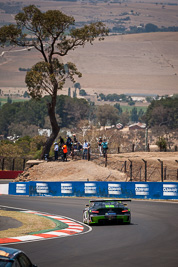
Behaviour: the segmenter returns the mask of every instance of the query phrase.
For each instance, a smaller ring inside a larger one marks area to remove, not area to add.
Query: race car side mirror
[[[124,203],[124,206],[127,206],[127,203]]]
[[[89,205],[87,204],[84,206],[89,207]]]

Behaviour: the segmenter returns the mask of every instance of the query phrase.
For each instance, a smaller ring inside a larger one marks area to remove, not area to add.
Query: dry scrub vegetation
[[[0,216],[3,216],[15,219],[23,224],[21,225],[23,226],[16,228],[10,228],[6,230],[2,231],[0,231],[0,238],[14,237],[23,235],[27,234],[31,232],[36,232],[42,230],[48,229],[52,229],[57,225],[51,220],[37,215],[31,214],[21,213],[23,212],[10,211],[0,210]]]
[[[18,177],[15,181],[128,181],[130,180],[129,175],[130,175],[129,168],[129,158],[133,163],[133,181],[140,181],[140,173],[139,171],[142,165],[142,181],[144,181],[144,164],[142,158],[148,162],[148,181],[161,181],[160,174],[160,162],[158,162],[158,159],[162,160],[167,168],[168,172],[167,181],[177,181],[177,175],[178,163],[175,161],[178,160],[178,152],[136,152],[134,153],[108,154],[108,163],[106,168],[104,158],[99,156],[95,157],[92,161],[82,160],[73,160],[69,157],[68,162],[57,161],[59,162],[45,162],[45,161],[26,170],[23,174]],[[127,162],[127,173],[124,173],[124,169],[123,165],[126,160]]]

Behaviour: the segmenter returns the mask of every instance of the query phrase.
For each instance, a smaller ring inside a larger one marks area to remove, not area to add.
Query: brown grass
[[[8,211],[0,210],[0,216],[4,216],[12,218],[22,222],[23,225],[21,227],[17,228],[12,228],[2,231],[0,231],[0,238],[14,237],[18,236],[25,235],[31,232],[34,232],[47,229],[51,229],[55,227],[56,225],[53,221],[47,218],[42,217],[37,215],[32,214],[28,214],[20,212],[12,211]]]
[[[80,71],[83,73],[83,77],[76,82],[80,82],[82,88],[86,90],[90,94],[95,92],[100,93],[125,93],[156,94],[161,95],[177,93],[178,75],[178,45],[177,47],[178,36],[178,32],[162,33],[139,34],[112,36],[107,37],[104,42],[95,42],[93,46],[87,44],[85,48],[77,49],[68,55],[64,61],[71,61],[75,63]],[[107,26],[111,28],[117,25],[117,20],[123,18],[122,13],[127,11],[130,18],[123,26],[128,27],[132,25],[139,26],[141,22],[145,25],[148,23],[153,23],[160,27],[178,26],[178,6],[168,5],[169,1],[162,1],[162,4],[157,5],[151,1],[149,3],[142,1],[141,3],[134,0],[132,2],[119,4],[98,3],[96,4],[79,2],[75,3],[65,1],[61,2],[54,2],[38,1],[36,2],[44,12],[49,9],[60,9],[66,14],[74,16],[77,21],[104,20]],[[0,86],[4,91],[8,91],[10,86],[17,89],[22,88],[25,90],[25,72],[19,72],[19,67],[29,68],[36,62],[40,60],[39,54],[33,51],[6,54],[5,58],[0,58]],[[68,87],[72,85],[67,82],[66,88],[62,93],[66,94]],[[135,13],[140,15],[131,15],[131,10]],[[23,1],[26,5],[31,2],[27,1]],[[6,14],[2,17],[6,21]],[[107,22],[112,20],[112,23]]]

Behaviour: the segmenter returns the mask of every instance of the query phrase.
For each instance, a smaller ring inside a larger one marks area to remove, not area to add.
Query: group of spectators
[[[63,161],[67,161],[67,154],[69,153],[71,154],[75,152],[73,151],[82,151],[83,149],[83,159],[87,159],[89,154],[90,144],[86,139],[83,144],[83,145],[78,141],[75,134],[73,134],[73,139],[69,136],[67,136],[67,139],[65,143],[64,140],[60,135],[60,139],[59,142],[55,142],[54,145],[54,153],[55,161],[58,160],[59,152],[60,149],[62,153],[62,159]],[[101,156],[105,157],[107,152],[108,146],[106,139],[103,139],[103,142],[101,137],[99,137],[98,144],[99,151],[100,155]]]

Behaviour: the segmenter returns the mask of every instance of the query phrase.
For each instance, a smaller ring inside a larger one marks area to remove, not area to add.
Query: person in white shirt
[[[55,142],[54,145],[54,151],[55,161],[58,160],[58,154],[59,146],[57,142]]]
[[[83,144],[83,159],[87,159],[88,147],[88,142],[85,140]]]

